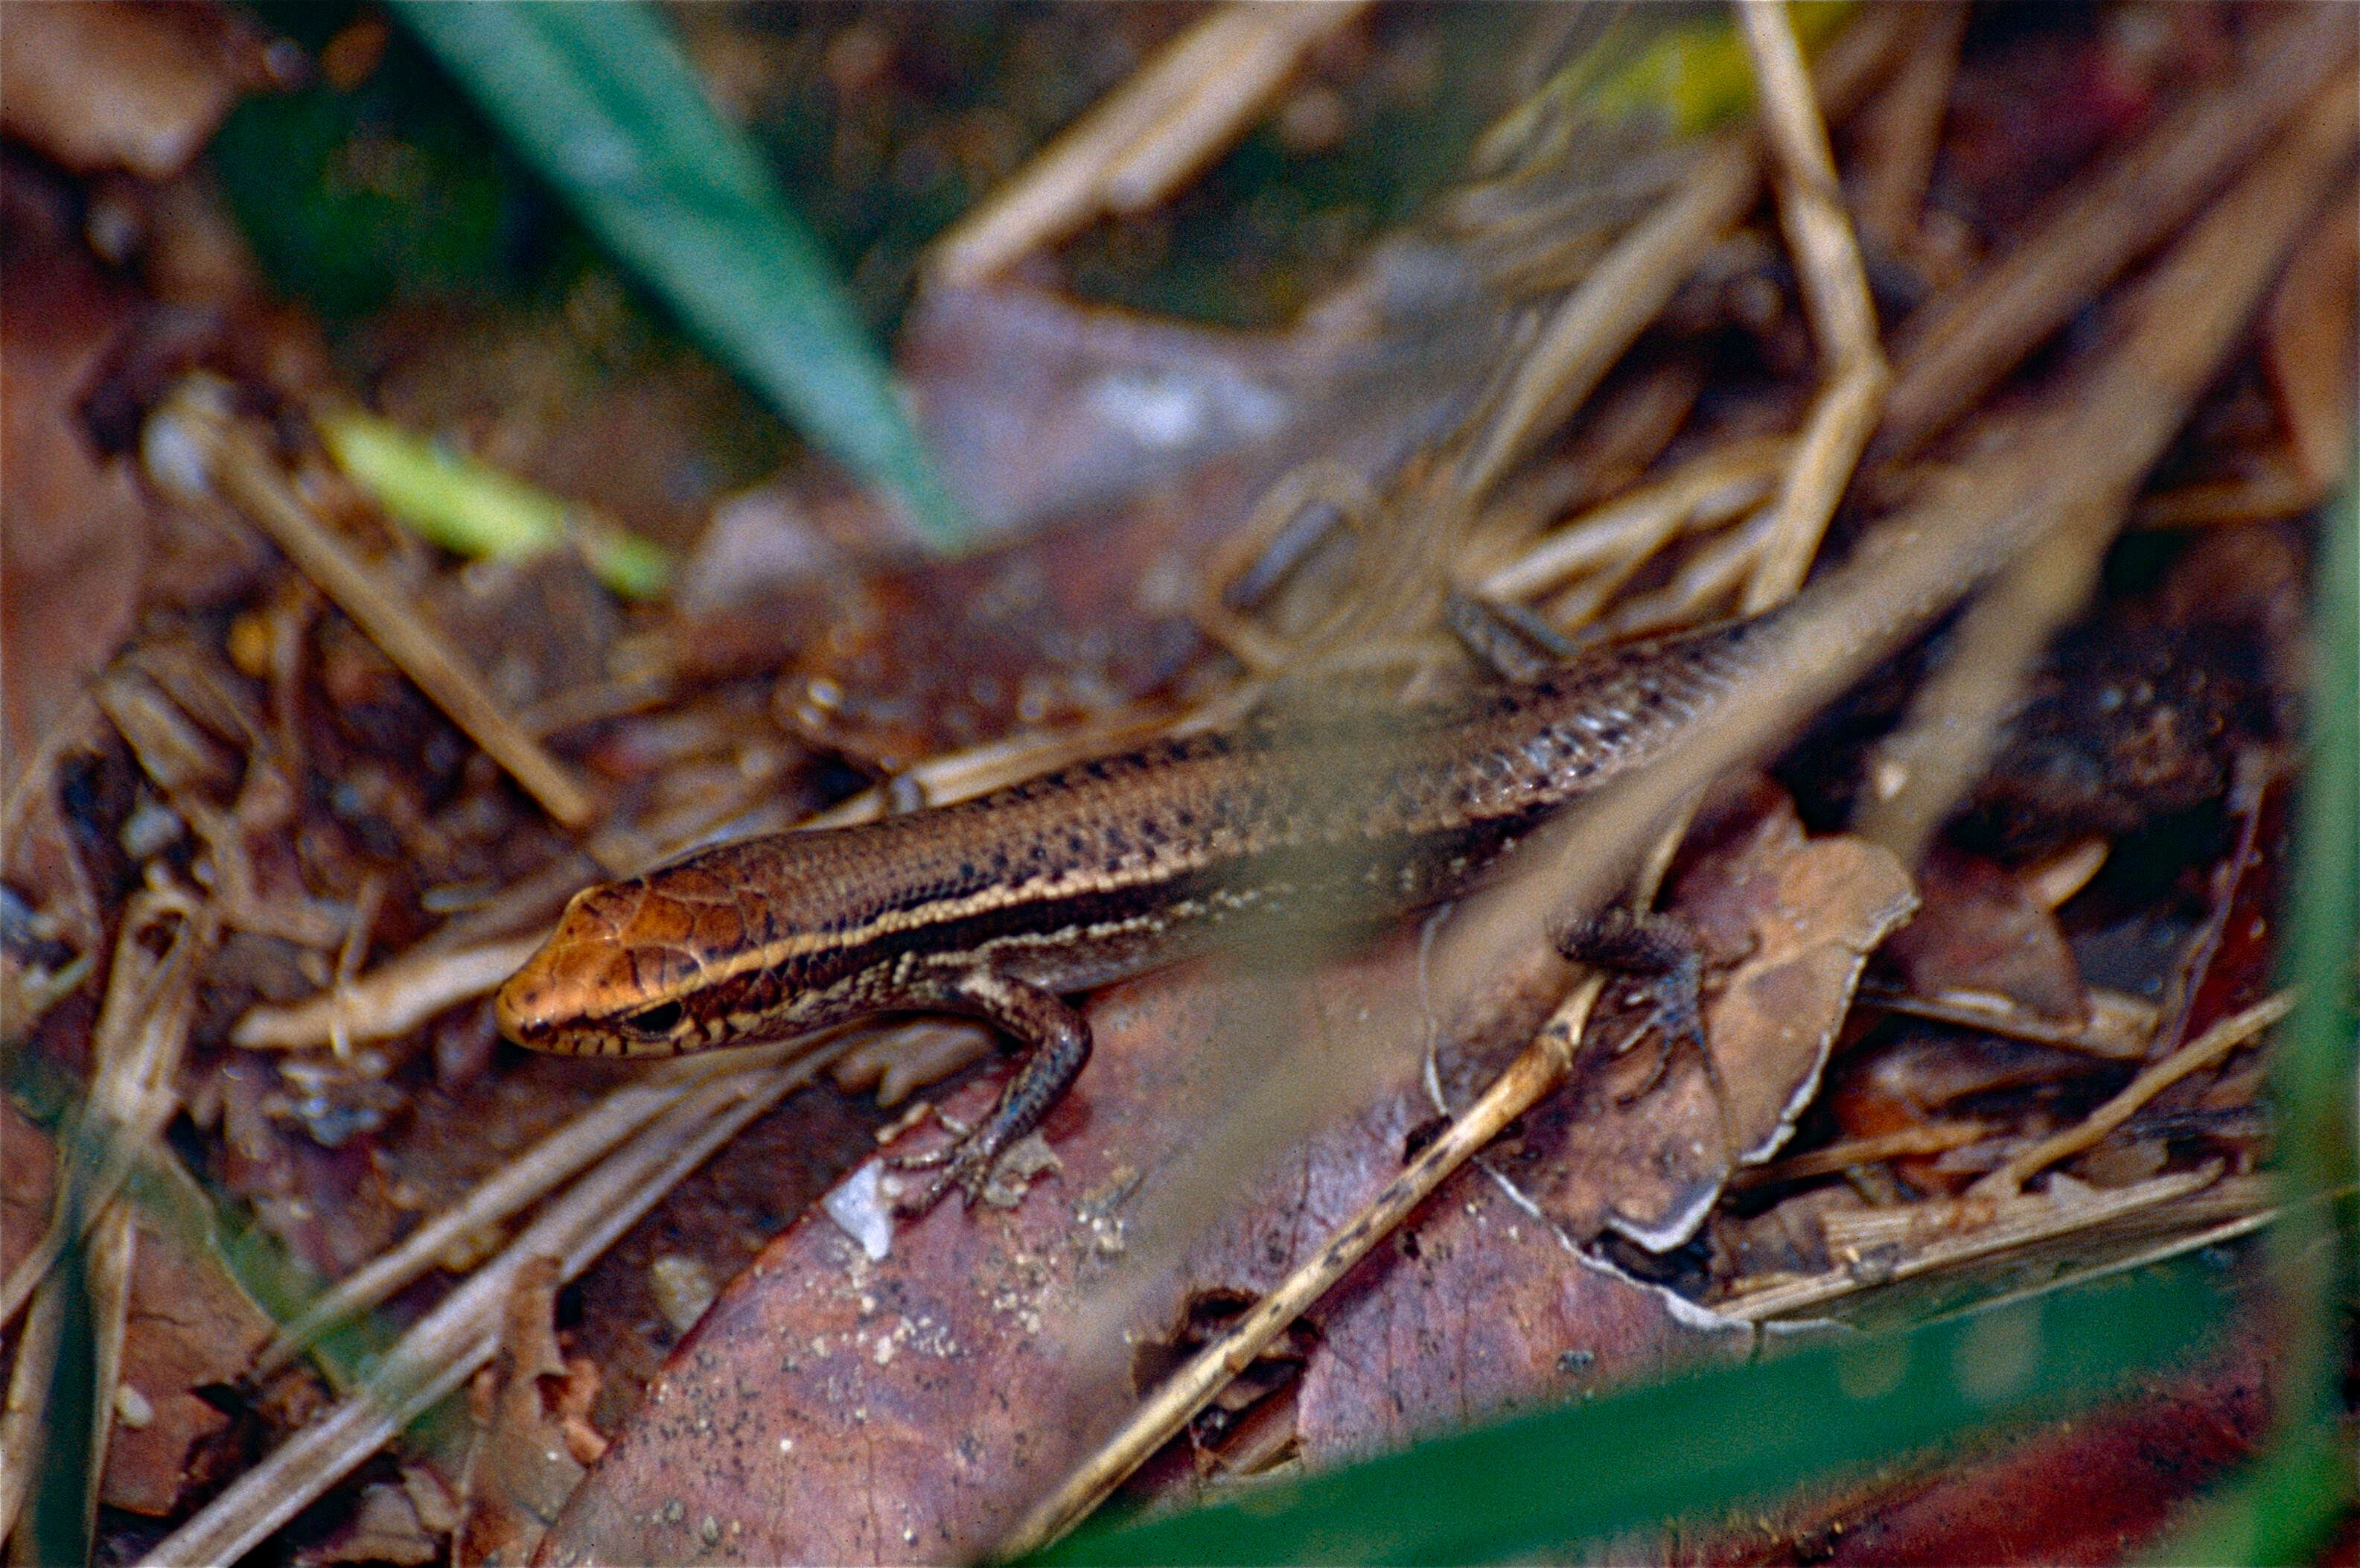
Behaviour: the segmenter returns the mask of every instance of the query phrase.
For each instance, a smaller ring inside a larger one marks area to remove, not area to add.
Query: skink
[[[1371,922],[1467,892],[1525,834],[1560,807],[1650,760],[1729,689],[1755,621],[1588,652],[1520,684],[1487,685],[1448,702],[1178,738],[1054,773],[975,799],[855,827],[756,838],[697,852],[644,875],[588,889],[574,897],[551,939],[497,992],[497,1019],[508,1037],[532,1049],[574,1054],[671,1054],[787,1036],[873,1014],[915,1010],[978,1015],[1024,1047],[1025,1058],[987,1118],[954,1146],[926,1201],[956,1183],[974,1201],[999,1154],[1032,1128],[1081,1071],[1091,1049],[1088,1022],[1063,998],[1192,955],[1249,923],[1295,919],[1324,928]]]

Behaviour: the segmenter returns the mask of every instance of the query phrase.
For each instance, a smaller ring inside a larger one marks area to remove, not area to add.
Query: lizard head
[[[572,898],[551,938],[497,990],[494,1012],[502,1035],[527,1048],[566,1055],[673,1055],[708,1043],[686,1000],[705,971],[689,948],[679,905],[651,893],[643,878],[585,889]]]

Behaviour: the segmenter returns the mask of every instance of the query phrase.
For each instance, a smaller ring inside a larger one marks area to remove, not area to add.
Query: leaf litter
[[[193,1163],[215,1201],[250,1217],[298,1272],[333,1279],[445,1211],[460,1216],[347,1305],[441,1329],[377,1397],[421,1410],[503,1345],[475,1458],[406,1440],[396,1467],[355,1469],[393,1427],[356,1408],[322,1420],[353,1370],[264,1354],[266,1314],[213,1249],[148,1222],[99,1221],[92,1266],[114,1258],[113,1437],[100,1517],[127,1549],[249,1543],[351,1473],[343,1502],[293,1528],[306,1561],[423,1560],[452,1532],[504,1560],[970,1557],[989,1551],[1119,1424],[1124,1407],[1324,1244],[1549,1014],[1565,974],[1553,959],[1502,975],[1481,1028],[1417,1029],[1344,1102],[1274,1087],[1287,1131],[1207,1212],[1174,1213],[1158,1179],[1183,1168],[1237,1091],[1238,1036],[1294,1041],[1297,1060],[1349,1054],[1377,1022],[1427,1018],[1428,952],[1415,931],[1295,979],[1199,963],[1125,984],[1092,1005],[1100,1047],[1009,1204],[890,1228],[880,1245],[856,1190],[807,1206],[846,1168],[870,1184],[872,1128],[895,1149],[942,1137],[940,1117],[972,1117],[1005,1069],[987,1063],[887,1128],[884,1114],[808,1093],[713,1154],[731,1129],[821,1068],[890,1103],[981,1044],[970,1031],[869,1034],[791,1066],[694,1062],[641,1074],[522,1058],[496,1045],[480,1000],[568,894],[715,836],[970,792],[1357,663],[1393,689],[1461,677],[1433,619],[1451,581],[1539,598],[1562,630],[1724,609],[1761,572],[1777,488],[1721,504],[1685,476],[1804,428],[1815,317],[1790,299],[1767,203],[1743,205],[1710,292],[1699,281],[1600,355],[1595,390],[1562,436],[1517,410],[1555,407],[1570,382],[1487,403],[1483,378],[1519,342],[1514,311],[1435,288],[1454,252],[1411,230],[1290,328],[1225,334],[1078,305],[1036,281],[974,279],[921,293],[903,366],[1013,541],[969,563],[916,565],[880,550],[880,524],[827,476],[796,470],[739,505],[746,576],[690,558],[683,582],[714,585],[696,612],[617,609],[564,554],[523,565],[456,565],[387,527],[305,432],[326,362],[301,316],[241,280],[207,302],[249,326],[190,335],[105,291],[61,306],[98,358],[32,354],[11,311],[11,512],[24,477],[17,422],[85,470],[85,411],[164,405],[138,345],[210,367],[227,433],[149,482],[104,455],[93,493],[123,493],[137,561],[67,562],[52,591],[10,534],[11,666],[52,692],[28,718],[11,696],[5,959],[18,1105],[77,1099],[141,1130],[117,1160]],[[2322,237],[2296,247],[2261,316],[2258,356],[2193,402],[2115,573],[2127,580],[2034,677],[1957,828],[1916,866],[1838,828],[1878,785],[1911,674],[1904,658],[1758,779],[1707,801],[1665,882],[1707,957],[1708,1058],[1650,1037],[1645,1003],[1610,989],[1563,1091],[1417,1206],[1131,1485],[1135,1500],[1191,1495],[1740,1348],[1762,1317],[1813,1316],[2060,1245],[2072,1268],[2260,1222],[2253,1035],[2267,995],[2305,543],[2298,518],[2346,470],[2322,431],[2350,405],[2305,344],[2350,340],[2349,254]],[[1875,96],[1892,43],[1860,47],[1863,87],[1823,81],[1839,159],[1918,159],[1936,172],[1871,169],[1921,192],[1868,281],[1920,302],[1895,348],[1896,397],[1928,383],[1921,321],[1974,338],[2000,371],[2241,177],[2253,147],[2169,165],[2183,119],[2300,123],[2310,93],[2263,68],[2300,53],[2311,87],[2350,69],[2334,21],[2283,19],[2267,37],[2222,13],[2126,7],[2111,32],[1982,21],[1946,34],[1959,51],[1946,117]],[[1928,390],[1890,425],[1833,524],[1848,548],[1879,509],[1926,483],[1890,433],[1955,461],[2052,386],[2034,371],[1945,449],[1940,430],[1983,395],[1985,371]],[[1216,612],[1223,561],[1243,565],[1261,501],[1313,457],[1338,521],[1261,595]],[[145,170],[142,290],[177,287],[193,177]],[[245,519],[289,511],[355,562],[377,599],[291,571]],[[2191,193],[2129,228],[2100,149],[2137,145]],[[38,1272],[9,1230],[17,1383],[43,1381]],[[201,932],[182,995],[135,997],[158,917]],[[2079,247],[2080,280],[2024,305],[1995,281],[2045,245]],[[1597,276],[1596,249],[1517,263],[1528,307]],[[2049,142],[1996,134],[1976,105],[2043,90],[2070,113],[2034,117]],[[1414,26],[1349,23],[1365,73],[1426,48]],[[145,1029],[160,1076],[121,1101],[104,1042]],[[1539,222],[1562,179],[1543,159],[1488,199]],[[726,1280],[686,1338],[666,1319],[661,1279]],[[63,175],[12,163],[10,210],[65,212]],[[32,640],[27,618],[99,594],[79,641]],[[386,616],[422,628],[426,658],[469,673],[459,688],[410,669]],[[88,275],[81,236],[55,225],[11,241]],[[2251,1376],[2199,1377],[2186,1397],[2230,1414]],[[1844,105],[1883,105],[1936,128],[1854,130]],[[1055,395],[1010,399],[993,374],[1019,357]],[[263,1485],[221,1491],[250,1453],[288,1442]],[[11,1122],[10,1159],[71,1124]],[[1887,1529],[1927,1528],[1924,1503],[1891,1497]],[[188,1302],[218,1299],[224,1326],[190,1337]],[[1634,520],[1634,484],[1684,498]]]

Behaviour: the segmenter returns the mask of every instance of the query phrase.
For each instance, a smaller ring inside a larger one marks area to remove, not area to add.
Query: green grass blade
[[[968,542],[965,523],[901,402],[886,363],[867,338],[825,260],[746,140],[714,112],[673,38],[648,5],[630,0],[606,4],[443,4],[434,0],[395,0],[398,14],[608,247],[802,431],[898,499],[934,543],[949,550]]]
[[[1871,1335],[1525,1417],[1184,1514],[1079,1532],[1046,1553],[1043,1562],[1120,1563],[1480,1562],[1546,1554],[1573,1542],[1776,1494],[1827,1471],[1863,1469],[1995,1421],[2049,1414],[2114,1391],[2128,1375],[2192,1352],[2224,1314],[2223,1279],[2202,1262],[2180,1259],[2164,1266],[1895,1333]]]
[[[2360,490],[2325,509],[2313,615],[2316,685],[2310,696],[2310,737],[2285,968],[2302,994],[2271,1053],[2271,1078],[2279,1179],[2291,1195],[2341,1191],[2355,1180],[2354,1054],[2360,1042],[2360,1003],[2355,997],[2355,931],[2360,931]],[[2355,1251],[2349,1206],[2288,1203],[2271,1238],[2270,1259],[2285,1320],[2275,1343],[2279,1405],[2273,1440],[2247,1474],[2212,1499],[2155,1552],[2158,1562],[2310,1562],[2353,1502],[2352,1440],[2338,1423],[2346,1349],[2341,1338],[2341,1314],[2354,1289]]]

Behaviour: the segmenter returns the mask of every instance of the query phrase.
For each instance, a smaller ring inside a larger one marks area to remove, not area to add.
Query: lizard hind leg
[[[1002,1154],[1033,1130],[1070,1087],[1087,1062],[1093,1044],[1089,1024],[1080,1013],[1048,990],[984,969],[954,973],[937,990],[938,1003],[945,1009],[981,1017],[1024,1047],[1021,1064],[984,1118],[973,1127],[960,1130],[955,1143],[934,1154],[898,1157],[890,1163],[901,1168],[937,1168],[939,1174],[904,1212],[921,1214],[956,1186],[970,1209],[981,1196]]]
[[[1659,1086],[1676,1050],[1684,1046],[1694,1051],[1717,1098],[1726,1098],[1705,1034],[1701,1011],[1701,957],[1693,933],[1677,918],[1614,905],[1591,917],[1561,925],[1551,934],[1554,946],[1568,959],[1639,978],[1654,1001],[1659,1055],[1644,1082],[1617,1098],[1624,1105],[1640,1100]]]

